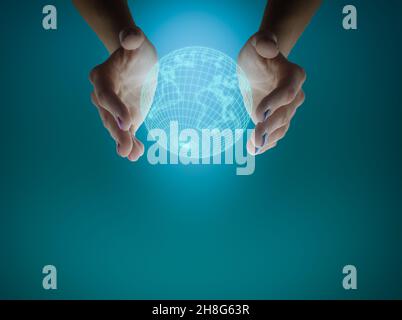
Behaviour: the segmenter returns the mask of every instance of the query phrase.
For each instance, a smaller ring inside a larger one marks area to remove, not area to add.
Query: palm
[[[149,109],[149,105],[145,108],[141,108],[140,103],[142,87],[157,60],[156,50],[139,29],[133,29],[121,39],[121,46],[103,63],[94,68],[91,72],[90,78],[94,88],[92,95],[92,100],[99,112],[103,123],[116,143],[117,150],[118,154],[133,161],[137,160],[144,152],[144,146],[135,136],[136,131],[142,123]],[[156,86],[157,73],[155,71],[154,76],[151,80],[148,94],[153,96]]]
[[[275,146],[278,141],[283,138],[289,128],[290,122],[295,113],[297,108],[303,103],[304,98],[304,94],[301,88],[305,78],[304,70],[296,64],[292,63],[280,53],[275,38],[272,34],[262,32],[254,35],[250,38],[240,52],[238,62],[240,67],[248,78],[252,92],[253,102],[252,109],[250,113],[252,119],[256,125],[255,129],[247,145],[248,151],[253,154],[257,154],[265,151]],[[244,99],[248,98],[245,94]]]
[[[253,111],[251,115],[254,122],[259,123],[258,119],[255,113],[257,107],[265,97],[270,95],[275,89],[285,84],[285,83],[292,75],[298,67],[298,66],[290,62],[281,54],[273,59],[266,59],[260,56],[256,51],[254,46],[248,41],[241,51],[238,60],[239,65],[246,75],[252,90],[253,98]]]
[[[105,64],[106,64],[104,72],[109,75],[113,86],[114,90],[129,110],[133,124],[131,130],[137,130],[143,121],[148,110],[140,110],[141,89],[150,71],[157,61],[157,56],[154,48],[146,39],[142,46],[136,50],[130,51],[121,48],[116,51]]]

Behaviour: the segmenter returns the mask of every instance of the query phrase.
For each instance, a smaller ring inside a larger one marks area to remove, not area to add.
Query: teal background
[[[401,135],[401,55],[402,3],[398,1],[326,1],[289,57],[307,70],[308,78],[305,87],[307,100],[296,116],[286,137],[273,151],[258,157],[254,176],[235,176],[235,166],[150,166],[144,158],[134,164],[117,157],[114,146],[89,99],[91,89],[87,75],[92,67],[107,58],[107,52],[68,1],[53,1],[59,12],[59,30],[46,32],[41,26],[43,1],[20,1],[3,3],[1,13],[1,107],[0,299],[194,299],[345,299],[402,298]],[[258,27],[266,1],[138,0],[131,3],[133,15],[162,55],[186,45],[203,45],[220,50],[235,58],[242,45]],[[345,31],[342,27],[342,7],[350,2],[358,7],[358,31]],[[42,266],[53,263],[58,269],[58,291],[42,290]],[[358,268],[358,291],[345,291],[342,287],[342,266],[352,264]]]

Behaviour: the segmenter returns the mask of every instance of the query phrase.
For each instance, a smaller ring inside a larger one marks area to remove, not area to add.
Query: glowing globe
[[[141,109],[145,117],[145,125],[150,132],[154,129],[162,129],[169,135],[172,123],[177,123],[179,131],[186,129],[194,129],[201,135],[202,130],[207,129],[211,130],[218,129],[224,135],[219,137],[225,140],[221,150],[213,152],[222,152],[236,142],[236,139],[226,140],[223,136],[234,133],[236,129],[246,129],[250,118],[249,113],[252,103],[251,89],[245,75],[233,59],[219,51],[203,47],[187,47],[172,52],[162,58],[149,74],[143,86],[141,97]]]

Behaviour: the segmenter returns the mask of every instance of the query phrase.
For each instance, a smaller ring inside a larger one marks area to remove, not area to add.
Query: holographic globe
[[[219,51],[204,47],[187,47],[172,52],[162,58],[149,74],[143,86],[141,97],[141,109],[145,117],[145,125],[150,132],[154,129],[162,129],[169,135],[172,123],[177,123],[178,130],[191,129],[196,130],[201,136],[201,132],[206,129],[213,130],[218,130],[224,135],[216,137],[225,141],[221,150],[212,152],[222,152],[233,145],[239,137],[226,140],[225,135],[233,134],[236,129],[246,129],[250,118],[249,114],[252,104],[252,95],[250,86],[246,77],[243,72],[233,59]],[[157,79],[157,84],[155,90],[155,79]]]

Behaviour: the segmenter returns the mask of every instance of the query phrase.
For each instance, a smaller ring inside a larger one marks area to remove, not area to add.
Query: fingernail
[[[119,116],[118,118],[117,116],[117,120],[118,126],[121,130],[123,130],[122,121]]]
[[[266,142],[267,138],[266,140],[267,136],[267,133],[264,133],[262,136],[262,141],[263,139],[262,144],[261,148],[262,147],[264,147],[265,146],[267,141]]]
[[[269,109],[265,111],[264,114],[264,121],[268,118],[271,112],[271,110]]]
[[[256,42],[257,42],[255,35],[251,40],[251,44],[254,48],[256,46]]]

